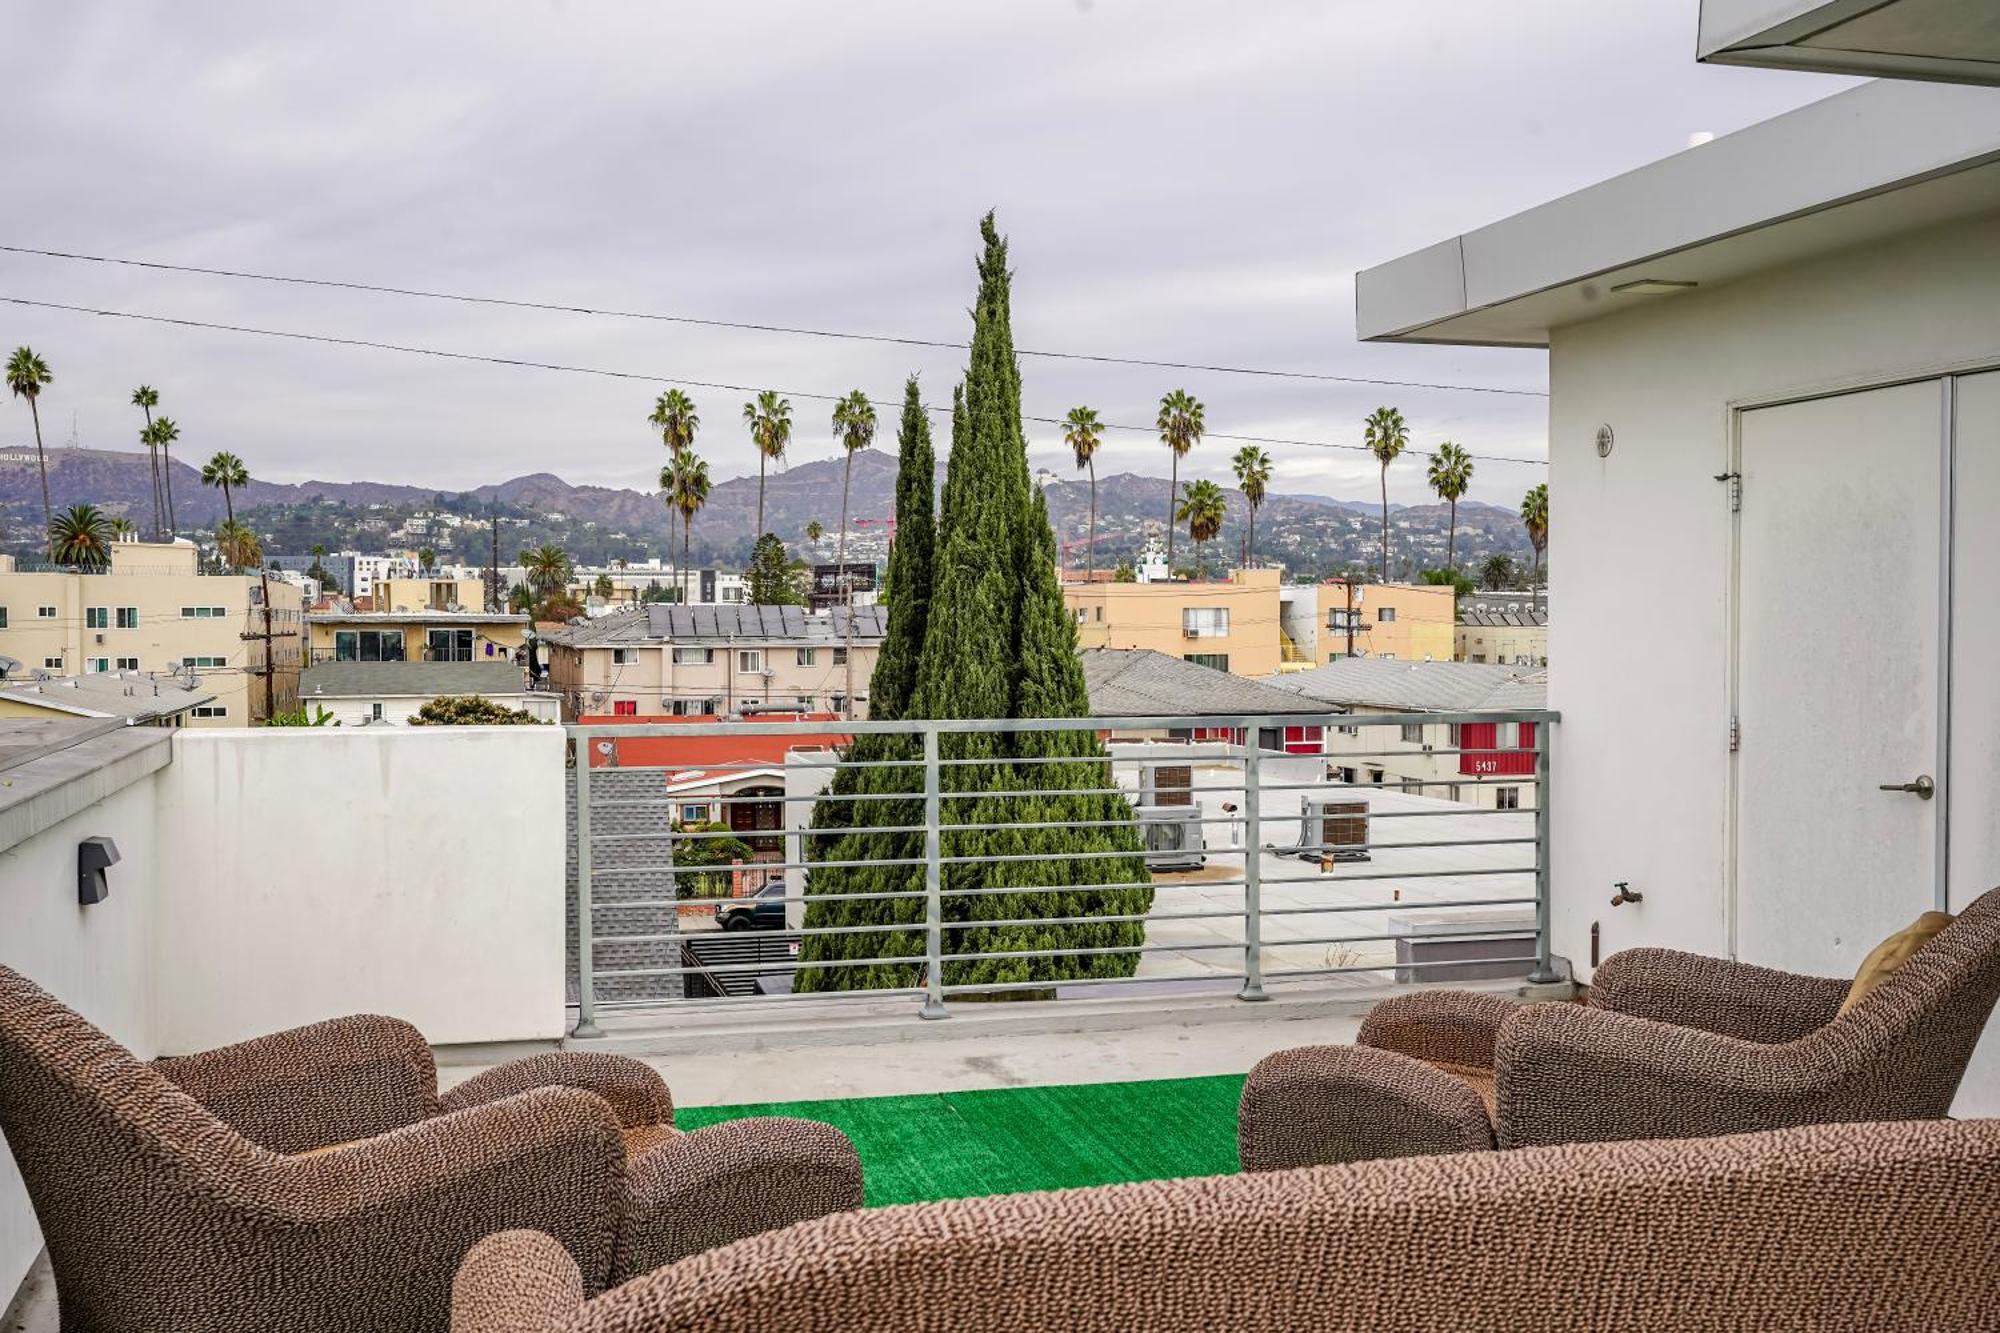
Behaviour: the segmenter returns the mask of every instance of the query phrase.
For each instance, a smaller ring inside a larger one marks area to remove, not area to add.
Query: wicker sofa
[[[564,1247],[536,1233],[509,1233],[482,1242],[459,1270],[452,1333],[913,1333],[918,1330],[964,1333],[1261,1333],[1265,1330],[1367,1330],[1371,1333],[1513,1333],[1520,1330],[2000,1330],[2000,1121],[1823,1126],[1697,1141],[1601,1144],[1383,1161],[1279,1173],[1168,1181],[917,1205],[828,1217],[695,1256],[592,1299]]]
[[[146,1064],[17,973],[0,966],[0,1126],[25,1180],[50,1251],[65,1333],[356,1333],[427,1333],[447,1327],[451,1275],[469,1247],[491,1232],[528,1225],[557,1237],[591,1290],[760,1231],[861,1204],[861,1172],[851,1144],[831,1126],[791,1119],[746,1120],[679,1135],[666,1085],[648,1065],[616,1056],[554,1052],[504,1065],[439,1094],[430,1049],[410,1025],[378,1016],[334,1020],[207,1053]]]
[[[1245,1170],[1270,1170],[1388,1156],[1586,1141],[1695,1137],[1816,1123],[1941,1117],[1946,1114],[2000,991],[2000,888],[1984,894],[1855,1005],[1840,1012],[1851,984],[1659,949],[1621,951],[1596,970],[1587,1002],[1524,1005],[1490,994],[1438,990],[1399,995],[1371,1009],[1355,1046],[1304,1047],[1276,1053],[1256,1065],[1246,1083],[1239,1114],[1239,1152]]]

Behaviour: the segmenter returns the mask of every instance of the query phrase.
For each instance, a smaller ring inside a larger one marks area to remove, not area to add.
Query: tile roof
[[[737,642],[748,644],[777,641],[837,645],[845,641],[847,611],[842,607],[815,614],[800,606],[739,605],[680,605],[654,604],[624,609],[547,635],[548,641],[569,647],[638,643],[718,644]],[[862,642],[881,640],[887,611],[878,606],[855,608],[855,637]]]
[[[470,662],[403,661],[399,662],[331,661],[315,664],[300,674],[299,693],[302,701],[316,697],[424,697],[476,694],[490,697],[526,693],[523,668],[505,660]]]
[[[1092,715],[1104,717],[1295,714],[1324,714],[1325,706],[1286,689],[1189,662],[1149,649],[1090,649],[1080,652]]]
[[[85,673],[77,676],[24,677],[0,682],[0,698],[86,718],[133,718],[147,720],[173,716],[214,699],[213,692],[199,686],[188,688],[178,677],[126,671]]]
[[[1547,709],[1545,669],[1489,664],[1438,661],[1416,662],[1385,658],[1346,658],[1331,664],[1280,678],[1282,686],[1328,703],[1421,712],[1511,711]]]

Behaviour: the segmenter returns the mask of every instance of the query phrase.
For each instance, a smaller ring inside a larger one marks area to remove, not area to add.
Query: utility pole
[[[261,674],[264,682],[265,720],[267,726],[275,711],[275,681],[276,667],[274,644],[276,638],[298,637],[298,631],[276,631],[273,627],[273,613],[270,596],[268,570],[260,571],[263,628],[261,632],[243,632],[239,637],[245,641],[262,639],[264,651],[263,666],[255,674]]]
[[[489,611],[496,612],[502,611],[502,591],[500,586],[498,570],[498,552],[499,520],[498,503],[497,496],[493,503],[490,526],[491,540],[489,574],[488,584],[489,590]]]
[[[1354,613],[1353,585],[1351,576],[1343,579],[1346,596],[1345,631],[1346,635],[1346,656],[1351,659],[1354,654],[1354,636],[1355,630]]]

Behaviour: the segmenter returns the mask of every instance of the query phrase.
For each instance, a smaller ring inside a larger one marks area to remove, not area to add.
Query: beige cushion
[[[1852,986],[1837,1012],[1842,1016],[1864,1001],[1870,993],[1953,921],[1953,915],[1928,910],[1909,926],[1887,938],[1873,949],[1862,962]]]

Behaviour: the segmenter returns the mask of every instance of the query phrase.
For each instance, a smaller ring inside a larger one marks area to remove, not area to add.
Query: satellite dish
[[[0,679],[4,679],[22,668],[24,664],[19,660],[6,656],[0,656]]]

